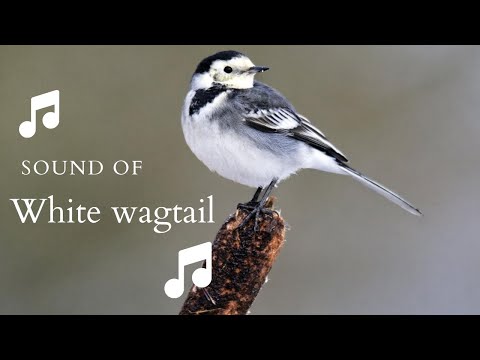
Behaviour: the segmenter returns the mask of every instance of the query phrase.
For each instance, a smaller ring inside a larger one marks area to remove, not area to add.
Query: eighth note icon
[[[55,90],[50,92],[35,96],[31,98],[31,116],[30,120],[25,121],[21,123],[19,127],[19,134],[25,138],[31,138],[36,132],[36,114],[38,110],[42,109],[47,107],[54,106],[54,112],[47,112],[42,118],[43,125],[48,129],[52,129],[58,126],[59,122],[60,94],[59,90]]]
[[[212,245],[210,241],[202,244],[178,251],[178,279],[174,278],[167,281],[164,287],[165,294],[171,298],[178,298],[184,293],[184,270],[185,266],[201,261],[205,261],[205,268],[202,267],[195,270],[192,275],[192,280],[195,285],[201,288],[206,287],[209,285],[212,279]]]

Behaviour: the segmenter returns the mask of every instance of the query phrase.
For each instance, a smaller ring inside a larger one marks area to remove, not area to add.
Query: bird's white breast
[[[260,148],[249,139],[226,127],[221,128],[219,124],[222,119],[211,120],[212,110],[218,107],[229,96],[226,92],[221,94],[197,113],[190,116],[189,111],[190,104],[195,92],[191,90],[187,96],[182,115],[182,127],[187,144],[195,155],[211,170],[226,178],[250,187],[267,186],[273,178],[284,179],[299,169],[302,165],[295,161],[287,161],[266,150]]]

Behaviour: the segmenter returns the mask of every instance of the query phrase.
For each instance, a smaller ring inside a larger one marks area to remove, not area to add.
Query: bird
[[[351,167],[345,154],[332,144],[325,135],[306,117],[300,114],[288,100],[278,91],[270,86],[255,80],[256,75],[269,70],[268,67],[255,65],[246,55],[237,51],[230,50],[218,52],[205,58],[198,64],[190,82],[190,88],[185,98],[181,119],[182,129],[186,143],[199,160],[211,170],[228,179],[246,186],[256,188],[253,198],[247,204],[251,212],[241,225],[245,223],[253,216],[258,217],[273,189],[282,181],[302,169],[314,169],[331,173],[347,175],[414,215],[421,216],[421,211],[396,193]]]

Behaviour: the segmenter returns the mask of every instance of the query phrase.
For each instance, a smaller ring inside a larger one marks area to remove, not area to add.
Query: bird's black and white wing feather
[[[257,107],[243,114],[243,120],[247,125],[260,131],[267,132],[283,133],[288,136],[304,142],[343,163],[348,161],[345,155],[332,144],[321,131],[314,126],[308,119],[303,116],[298,114],[289,107],[281,107],[269,108]]]
[[[296,112],[294,108],[283,95],[276,90],[260,82],[255,82],[252,88],[232,92],[233,102],[237,104],[237,109],[241,114],[241,119],[246,125],[262,132],[279,133],[303,142],[323,152],[327,155],[342,163],[348,162],[346,156],[331,143],[322,132],[318,129],[306,118]]]

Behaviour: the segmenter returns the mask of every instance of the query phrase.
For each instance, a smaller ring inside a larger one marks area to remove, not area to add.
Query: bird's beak
[[[254,66],[248,69],[248,73],[254,74],[264,72],[270,69],[269,68],[269,67],[258,66]]]

